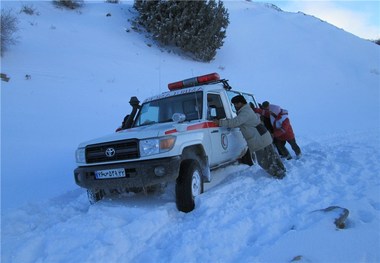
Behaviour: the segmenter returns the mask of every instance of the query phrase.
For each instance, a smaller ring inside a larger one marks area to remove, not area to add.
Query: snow
[[[11,77],[10,81],[1,83],[1,262],[279,262],[380,262],[380,93],[380,46],[346,32],[316,18],[299,13],[280,12],[263,4],[246,1],[225,1],[231,18],[225,43],[211,63],[196,62],[160,48],[144,35],[133,31],[129,20],[135,15],[131,2],[125,1],[120,4],[88,3],[79,11],[58,10],[49,2],[1,1],[2,8],[12,8],[19,18],[19,43],[11,47],[2,59],[1,72]],[[234,165],[212,172],[213,182],[205,185],[206,191],[196,199],[196,210],[189,213],[177,212],[173,185],[150,194],[128,194],[110,197],[90,206],[85,191],[75,184],[73,177],[75,149],[80,142],[112,133],[131,109],[128,103],[131,96],[137,96],[140,100],[166,90],[167,83],[216,71],[229,81],[233,88],[254,93],[259,102],[267,100],[288,109],[303,158],[284,161],[288,175],[282,180],[273,179],[257,166]],[[334,223],[340,211],[321,212],[332,205],[350,210],[345,229],[338,229]],[[40,15],[28,15],[18,12],[26,3],[34,6]]]

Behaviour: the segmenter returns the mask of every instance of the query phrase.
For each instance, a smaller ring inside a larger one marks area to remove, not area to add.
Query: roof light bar
[[[168,89],[171,91],[180,89],[188,87],[197,86],[203,84],[220,80],[220,77],[218,73],[212,73],[210,74],[204,75],[187,79],[181,81],[170,83],[168,85]]]

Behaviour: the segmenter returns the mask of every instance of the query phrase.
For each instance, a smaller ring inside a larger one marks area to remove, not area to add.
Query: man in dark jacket
[[[244,97],[239,95],[232,98],[231,101],[234,105],[237,111],[237,116],[232,119],[213,120],[219,126],[232,128],[239,127],[242,134],[246,141],[251,153],[255,153],[259,165],[268,173],[278,178],[282,178],[285,176],[286,170],[280,158],[274,149],[271,136],[265,127],[261,122],[259,117],[251,108],[247,103]]]

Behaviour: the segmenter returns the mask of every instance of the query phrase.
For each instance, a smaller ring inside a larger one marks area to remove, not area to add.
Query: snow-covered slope
[[[245,1],[225,1],[231,17],[225,42],[214,61],[207,63],[195,62],[159,48],[148,38],[131,30],[129,19],[133,16],[132,2],[87,4],[79,11],[70,11],[54,8],[51,2],[31,2],[40,15],[19,14],[19,44],[11,47],[2,59],[1,71],[11,78],[9,82],[1,82],[1,185],[2,223],[1,234],[2,262],[224,262],[290,262],[293,258],[305,262],[380,262],[380,226],[380,149],[380,94],[380,47],[315,18],[301,14],[280,12],[264,5]],[[288,109],[298,142],[304,154],[302,159],[285,162],[288,172],[287,177],[280,181],[272,179],[257,166],[236,165],[213,172],[214,181],[197,200],[197,208],[189,215],[176,211],[172,186],[150,195],[130,195],[105,200],[93,206],[88,205],[85,191],[75,185],[71,171],[75,168],[74,151],[79,143],[114,131],[130,108],[128,103],[130,96],[146,97],[166,90],[166,83],[216,71],[234,87],[254,93],[259,101],[269,100]],[[336,230],[334,223],[335,214],[316,211],[330,206],[340,206],[350,210],[346,230]],[[2,8],[12,8],[17,14],[24,2],[2,2]]]

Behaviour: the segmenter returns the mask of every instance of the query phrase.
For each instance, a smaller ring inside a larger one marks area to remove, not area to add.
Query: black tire
[[[88,199],[90,203],[90,204],[94,204],[102,199],[103,199],[104,195],[104,191],[102,190],[87,189],[87,193]]]
[[[176,203],[178,211],[186,212],[190,212],[194,209],[195,205],[195,197],[202,193],[204,189],[203,186],[203,176],[202,171],[199,166],[198,162],[194,160],[185,160],[181,165],[179,175],[176,182]]]
[[[251,166],[254,165],[254,161],[253,160],[252,155],[249,149],[247,149],[246,153],[244,155],[241,159],[240,162],[247,165]]]

